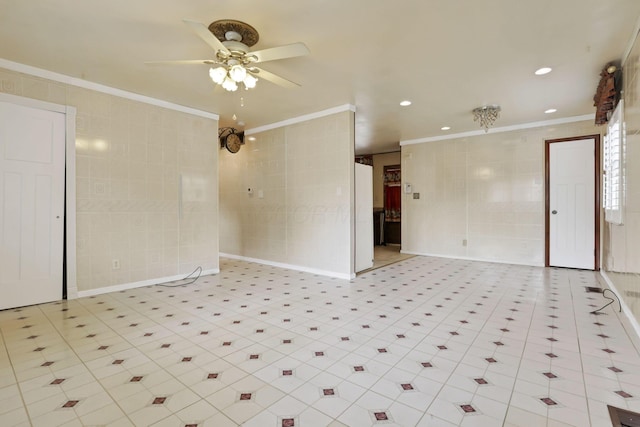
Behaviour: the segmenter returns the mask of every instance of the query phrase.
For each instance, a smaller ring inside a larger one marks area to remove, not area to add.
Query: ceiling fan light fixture
[[[222,84],[224,81],[227,75],[227,70],[223,67],[219,67],[215,68],[210,68],[209,75],[213,82],[217,84]]]
[[[247,89],[250,89],[255,87],[258,80],[257,78],[248,73],[247,73],[243,81],[244,84]]]
[[[222,86],[225,90],[230,91],[236,91],[238,87],[236,82],[230,78],[228,77],[226,77],[222,84]]]
[[[238,82],[242,82],[245,78],[247,76],[247,72],[245,68],[241,65],[234,65],[230,68],[229,72],[229,76],[233,81]]]

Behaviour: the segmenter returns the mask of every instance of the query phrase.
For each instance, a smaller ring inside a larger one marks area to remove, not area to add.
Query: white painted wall
[[[402,252],[536,265],[544,265],[544,140],[600,133],[601,128],[594,127],[593,122],[579,122],[523,130],[474,136],[402,146],[402,183],[412,183],[413,193],[420,193],[420,199],[413,199],[412,194],[402,194]]]
[[[307,119],[251,134],[255,141],[245,138],[245,144],[238,153],[232,154],[225,150],[220,151],[220,249],[222,253],[300,268],[335,276],[349,278],[353,272],[353,208],[354,166],[354,112],[343,111],[325,116]]]
[[[172,109],[168,102],[155,100],[37,69],[38,78],[26,73],[30,68],[23,72],[0,68],[0,92],[76,108],[76,213],[77,287],[81,294],[97,293],[138,284],[150,284],[189,274],[197,265],[208,271],[218,271],[217,119],[189,112]],[[179,216],[179,177],[184,177],[182,216]],[[120,269],[113,269],[113,259],[120,260]]]

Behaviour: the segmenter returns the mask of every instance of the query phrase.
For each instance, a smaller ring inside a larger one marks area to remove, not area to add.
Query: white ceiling
[[[601,70],[607,62],[621,59],[638,24],[640,0],[629,0],[269,0],[0,0],[0,58],[219,114],[222,126],[235,125],[231,117],[235,113],[248,129],[346,104],[356,105],[356,152],[371,153],[397,150],[399,141],[479,130],[470,110],[484,104],[500,104],[503,111],[495,126],[507,126],[594,113],[593,98]],[[212,58],[214,52],[181,21],[184,17],[207,24],[217,19],[237,19],[251,24],[261,34],[255,50],[301,41],[311,49],[309,56],[265,63],[262,68],[302,84],[300,89],[285,89],[262,80],[255,89],[230,93],[213,87],[206,65],[156,66],[145,65],[144,61]],[[533,72],[542,66],[553,67],[553,73],[540,77]],[[409,108],[398,105],[404,98],[414,102]],[[547,108],[557,108],[557,114],[543,114]],[[444,125],[452,127],[448,132],[439,130]]]

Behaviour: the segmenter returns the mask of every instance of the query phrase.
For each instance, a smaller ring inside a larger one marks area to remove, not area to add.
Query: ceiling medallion
[[[499,114],[501,110],[501,107],[497,105],[492,105],[486,106],[487,105],[473,109],[472,112],[474,117],[474,121],[479,121],[482,128],[483,127],[486,133],[493,124],[499,117]]]
[[[240,39],[242,43],[250,47],[256,44],[259,39],[259,34],[255,28],[248,24],[237,20],[227,19],[223,19],[212,22],[208,27],[209,31],[215,35],[222,43],[228,40],[227,35],[228,32],[234,32],[240,35]]]

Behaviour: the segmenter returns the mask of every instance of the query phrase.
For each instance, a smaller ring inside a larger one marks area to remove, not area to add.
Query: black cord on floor
[[[601,314],[600,311],[612,304],[612,303],[616,301],[612,298],[606,296],[605,293],[607,291],[611,292],[616,299],[617,299],[619,306],[619,312],[622,312],[620,299],[619,298],[614,292],[609,289],[604,289],[602,293],[602,296],[608,300],[610,301],[602,307],[598,309],[591,312],[589,313],[592,314]]]
[[[202,272],[202,270],[201,266],[198,266],[193,272],[188,275],[183,279],[181,280],[193,279],[190,281],[185,283],[181,283],[172,285],[163,284],[159,284],[156,286],[169,287],[175,287],[188,285],[193,283],[198,280]],[[194,277],[192,276],[197,273],[198,274]]]

